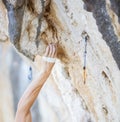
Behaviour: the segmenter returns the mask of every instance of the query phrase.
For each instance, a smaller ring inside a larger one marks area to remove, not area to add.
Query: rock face
[[[2,2],[1,0],[0,2],[0,29],[1,27],[0,32],[0,41],[4,42],[8,40],[9,36],[8,38],[8,23],[7,12],[3,3]]]
[[[34,0],[34,2],[27,0],[13,1],[3,0],[3,4],[0,4],[0,9],[3,14],[1,18],[4,19],[6,15],[5,5],[7,10],[9,23],[9,34],[10,40],[19,52],[28,57],[28,59],[32,60],[31,64],[35,67],[36,65],[34,62],[36,55],[42,56],[45,50],[46,45],[51,42],[59,42],[58,51],[58,59],[56,63],[52,73],[45,85],[41,93],[40,100],[40,105],[41,121],[46,122],[50,121],[53,122],[84,122],[93,121],[106,122],[110,121],[115,122],[120,122],[120,96],[119,92],[120,84],[120,0],[82,0],[53,0],[49,1],[39,0]],[[87,60],[86,64],[87,66],[86,70],[87,74],[86,80],[84,82],[84,54],[85,46],[84,33],[90,37],[87,41]],[[2,39],[2,35],[0,35],[0,40],[8,40],[6,39]],[[6,34],[6,37],[8,37],[7,30],[5,30]],[[34,72],[39,72],[36,67]],[[1,28],[4,25],[0,23]],[[8,24],[6,20],[6,25]]]
[[[12,92],[9,76],[9,66],[10,62],[9,61],[10,51],[8,47],[9,44],[8,43],[6,44],[2,44],[4,43],[0,44],[0,122],[12,122],[14,121],[14,117],[13,102],[12,97],[13,99]]]

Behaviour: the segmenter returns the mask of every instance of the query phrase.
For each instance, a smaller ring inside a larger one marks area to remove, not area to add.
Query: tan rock
[[[8,36],[8,22],[7,11],[3,3],[2,2],[1,0],[0,2],[0,41],[7,41],[9,37]]]

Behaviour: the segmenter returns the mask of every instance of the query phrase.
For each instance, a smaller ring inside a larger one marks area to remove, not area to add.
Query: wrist
[[[37,74],[37,77],[42,77],[40,76],[47,77],[49,76],[51,72],[47,70],[43,71],[42,71]]]

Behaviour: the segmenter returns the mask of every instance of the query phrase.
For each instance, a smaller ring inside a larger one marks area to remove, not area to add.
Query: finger
[[[52,55],[51,57],[54,57],[56,50],[55,44],[51,45],[53,46]]]
[[[48,45],[45,52],[44,56],[48,56],[50,48],[49,49],[49,45]]]
[[[52,53],[52,44],[50,44],[49,47],[50,51],[49,49],[49,55],[47,56],[51,57]]]
[[[58,46],[59,45],[55,44],[55,50],[54,57],[58,56],[57,55]]]
[[[56,42],[55,44],[57,48],[59,43],[59,42]]]

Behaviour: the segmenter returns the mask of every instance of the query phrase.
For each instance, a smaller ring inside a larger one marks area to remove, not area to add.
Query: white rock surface
[[[42,122],[86,122],[90,121],[97,122],[120,122],[120,91],[119,93],[120,85],[120,70],[117,64],[110,48],[107,44],[99,30],[98,26],[94,17],[91,12],[87,12],[84,8],[84,4],[82,0],[51,0],[50,11],[44,15],[43,19],[42,17],[41,31],[39,35],[39,44],[37,49],[35,39],[37,31],[36,29],[38,25],[38,18],[31,14],[26,8],[24,14],[22,28],[21,37],[19,41],[21,50],[17,50],[23,53],[30,58],[34,59],[37,54],[42,55],[44,51],[47,44],[51,42],[59,42],[58,53],[58,58],[52,73],[45,85],[39,97],[39,104]],[[87,77],[85,85],[84,83],[83,73],[84,55],[84,42],[81,35],[83,31],[86,31],[90,38],[88,42],[87,49]],[[117,36],[119,42],[119,28],[115,29],[115,25],[116,21],[112,21],[112,25],[114,26],[115,32]],[[112,19],[109,9],[111,8],[107,9],[108,13]],[[117,25],[120,25],[118,21],[117,20]],[[31,62],[32,65],[36,66],[34,65],[36,64]],[[36,5],[39,0],[36,0]],[[38,73],[38,69],[33,69],[36,70]],[[118,16],[113,12],[115,16]],[[1,34],[0,38],[2,38]]]
[[[10,44],[6,43],[8,44],[0,44],[0,122],[12,122],[14,121],[14,117],[13,102],[12,90],[11,87],[9,75],[9,67],[10,61],[9,63],[10,57],[9,59],[10,53],[9,47],[8,45]]]

